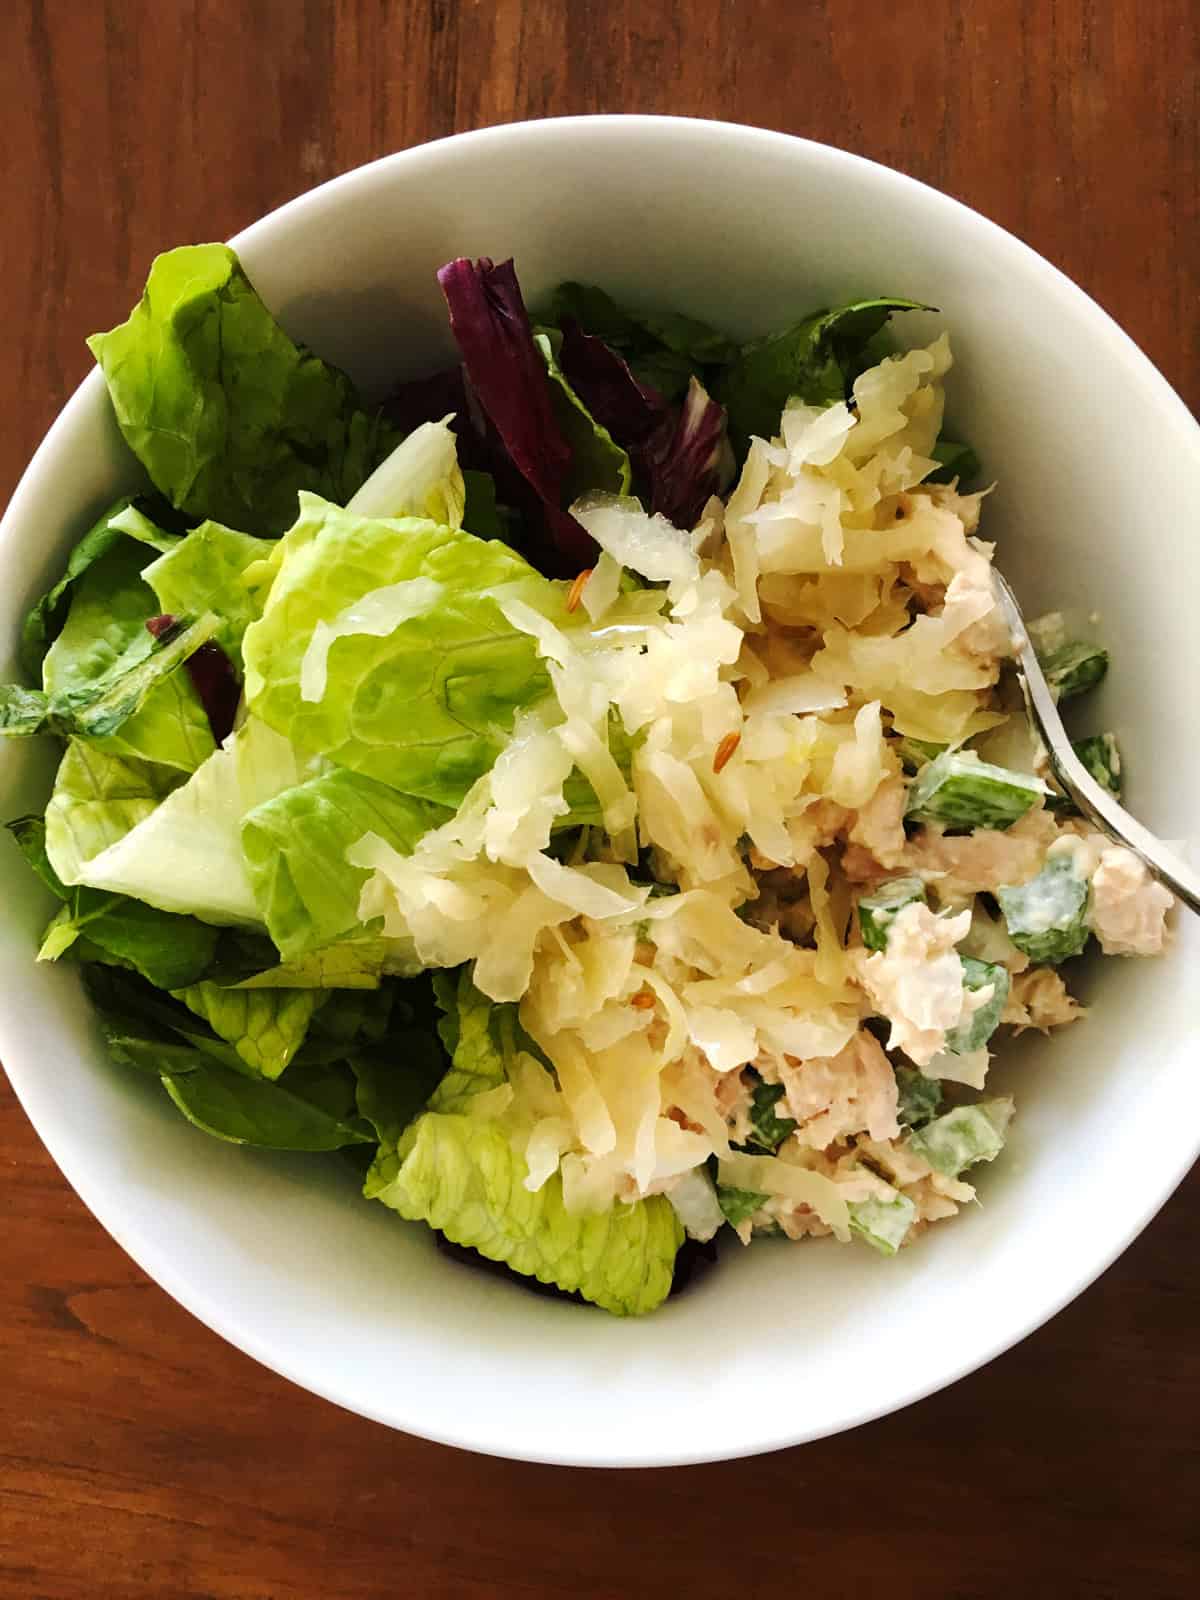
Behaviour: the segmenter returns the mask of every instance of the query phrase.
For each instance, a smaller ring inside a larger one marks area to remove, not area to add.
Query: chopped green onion
[[[727,1221],[735,1227],[747,1220],[766,1203],[768,1196],[760,1192],[733,1187],[717,1185],[718,1203]]]
[[[999,1024],[1008,997],[1011,979],[1007,969],[1001,965],[962,956],[963,982],[965,990],[976,992],[991,986],[993,994],[965,1020],[946,1034],[945,1048],[954,1054],[965,1055],[983,1048]]]
[[[918,876],[906,876],[885,883],[872,893],[861,898],[858,903],[857,912],[864,945],[872,951],[883,951],[886,946],[892,922],[897,914],[908,904],[926,901],[925,885]]]
[[[910,786],[906,815],[911,820],[942,823],[956,827],[1006,829],[1028,812],[1046,792],[1046,787],[1038,778],[986,763],[964,753],[943,753],[923,768]]]
[[[1023,885],[998,888],[996,895],[1010,938],[1016,947],[1036,962],[1056,964],[1081,952],[1089,937],[1088,913],[1089,883],[1077,870],[1073,853],[1057,852],[1049,857],[1040,873]]]
[[[956,1108],[937,1118],[912,1134],[908,1142],[911,1149],[926,1160],[932,1168],[943,1176],[954,1178],[975,1163],[992,1161],[1002,1150],[1013,1107],[1011,1099],[1000,1098]]]
[[[849,1202],[848,1207],[850,1229],[883,1255],[894,1256],[908,1233],[916,1216],[916,1207],[909,1197],[893,1190],[891,1199],[875,1195],[863,1201]]]
[[[1052,695],[1058,701],[1070,699],[1093,688],[1104,678],[1109,666],[1109,657],[1106,651],[1096,646],[1077,641],[1066,644],[1055,650],[1040,662]]]
[[[1090,775],[1103,787],[1116,796],[1120,796],[1122,792],[1122,761],[1114,734],[1105,732],[1073,743],[1074,752]]]
[[[794,1119],[778,1116],[774,1108],[785,1092],[782,1084],[760,1081],[753,1090],[750,1116],[751,1128],[749,1143],[773,1153],[795,1130],[797,1123]]]
[[[943,1097],[943,1091],[940,1081],[927,1077],[916,1068],[898,1066],[895,1070],[898,1092],[897,1118],[902,1125],[915,1129],[930,1121],[939,1112]]]

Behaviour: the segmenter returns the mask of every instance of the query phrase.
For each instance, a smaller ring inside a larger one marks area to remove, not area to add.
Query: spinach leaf
[[[47,930],[39,958],[55,960],[72,950],[77,957],[132,968],[158,988],[179,987],[196,981],[212,961],[218,937],[217,930],[195,919],[164,912],[122,895],[82,886],[64,887],[46,855],[44,819],[26,816],[8,824],[8,829],[36,874],[64,903]]]
[[[744,346],[717,391],[728,411],[731,434],[743,449],[752,435],[770,439],[777,434],[782,411],[793,396],[818,407],[846,399],[857,376],[879,356],[871,345],[894,311],[931,309],[911,300],[889,298],[861,301],[812,314],[790,328]]]

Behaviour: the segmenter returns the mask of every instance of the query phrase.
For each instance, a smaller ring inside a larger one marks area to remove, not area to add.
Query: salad
[[[114,1064],[157,1081],[183,1117],[217,1139],[296,1152],[343,1151],[361,1163],[365,1196],[485,1259],[621,1315],[650,1312],[669,1295],[689,1254],[725,1230],[741,1239],[826,1237],[888,1256],[974,1199],[977,1168],[1002,1152],[1014,1103],[995,1087],[992,1053],[1006,1033],[1062,1028],[1082,1015],[1065,976],[1085,947],[1130,957],[1160,952],[1170,900],[1133,855],[1094,832],[1055,788],[1005,665],[1010,646],[994,599],[974,453],[942,432],[949,340],[898,348],[890,319],[924,307],[887,297],[820,311],[747,346],[683,315],[626,309],[597,287],[564,282],[530,316],[511,262],[454,260],[438,274],[460,360],[370,406],[346,376],[288,337],[228,247],[204,244],[159,256],[129,320],[89,341],[143,480],[84,531],[59,580],[28,612],[21,647],[30,684],[0,688],[0,733],[62,740],[63,756],[44,813],[10,822],[11,836],[59,902],[37,954],[78,965]],[[1051,615],[1037,624],[1047,675],[1062,701],[1081,697],[1106,674],[1108,655]],[[1117,741],[1100,731],[1076,746],[1095,777],[1120,792]]]

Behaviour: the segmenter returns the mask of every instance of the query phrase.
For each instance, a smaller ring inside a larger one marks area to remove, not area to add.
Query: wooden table
[[[149,1283],[91,1219],[48,1159],[5,1085],[0,1090],[0,1595],[18,1600],[337,1597],[646,1596],[931,1596],[1173,1597],[1196,1593],[1200,1303],[1195,1266],[1200,1174],[1195,1174],[1133,1249],[1083,1300],[996,1364],[919,1407],[837,1439],[756,1461],[666,1472],[587,1474],[479,1459],[388,1432],[298,1391],[222,1343]],[[88,365],[82,336],[124,315],[157,249],[227,234],[302,190],[379,154],[480,124],[571,112],[640,111],[719,116],[801,133],[870,155],[953,193],[1026,238],[1108,307],[1193,405],[1200,401],[1197,10],[1185,0],[1139,6],[1094,0],[977,0],[976,6],[744,0],[9,0],[0,10],[0,148],[5,176],[0,261],[4,324],[0,495],[7,496],[31,450]]]

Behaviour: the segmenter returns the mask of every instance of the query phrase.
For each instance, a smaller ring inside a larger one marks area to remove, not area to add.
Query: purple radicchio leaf
[[[544,362],[538,352],[511,259],[496,266],[488,257],[475,262],[460,257],[442,267],[437,276],[449,309],[451,329],[459,346],[470,389],[525,484],[518,505],[531,527],[544,527],[546,536],[541,550],[525,553],[550,575],[573,575],[593,561],[596,547],[584,529],[561,507],[573,451],[555,416]]]
[[[584,332],[574,319],[564,318],[559,363],[569,383],[594,417],[630,455],[638,488],[652,512],[662,513],[672,524],[685,529],[693,528],[710,496],[719,489],[725,448],[726,414],[693,375],[678,412],[655,390],[638,382],[623,358],[598,338]]]
[[[184,665],[205,711],[215,743],[219,746],[233,729],[241,691],[232,663],[218,644],[210,640],[191,653]],[[157,641],[178,627],[178,619],[169,612],[147,619],[145,627]]]
[[[710,496],[719,490],[727,447],[725,409],[712,399],[696,377],[692,377],[677,417],[659,427],[640,452],[651,487],[651,511],[662,513],[674,526],[689,530],[695,527]]]

